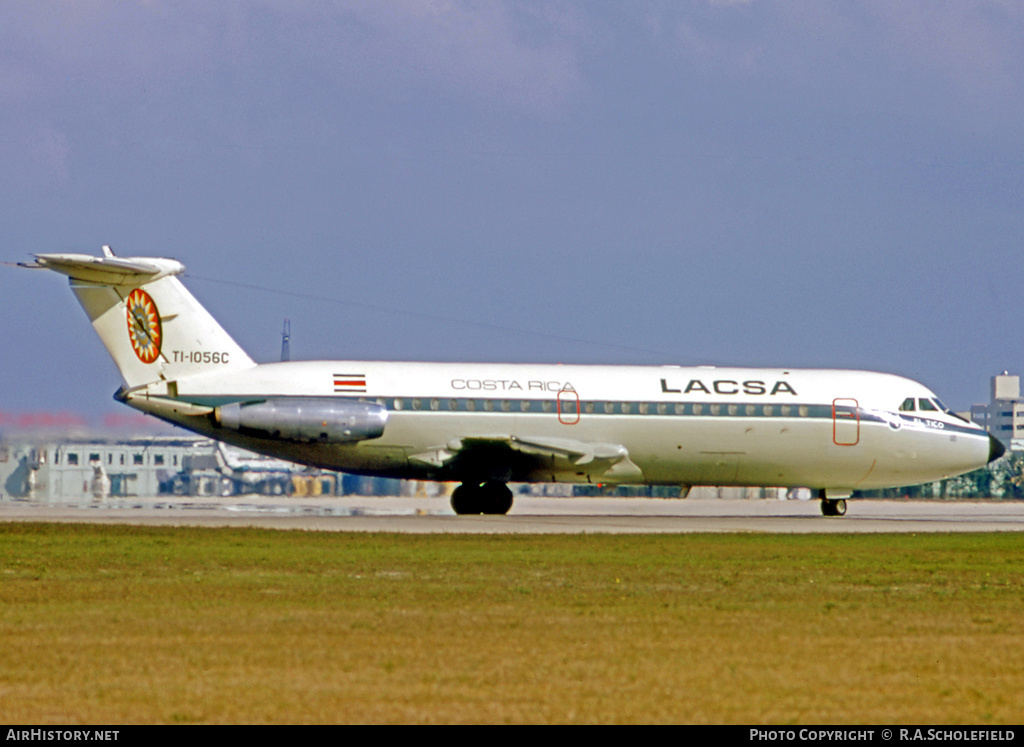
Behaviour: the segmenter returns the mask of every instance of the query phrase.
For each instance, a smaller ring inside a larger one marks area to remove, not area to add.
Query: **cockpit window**
[[[934,412],[942,412],[965,422],[969,422],[964,418],[951,411],[942,401],[937,398],[919,398],[907,397],[898,408],[900,412],[913,412],[917,411]]]

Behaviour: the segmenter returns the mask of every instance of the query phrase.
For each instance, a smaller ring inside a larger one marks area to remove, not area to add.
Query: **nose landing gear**
[[[817,493],[820,500],[821,511],[824,516],[835,517],[840,517],[845,515],[847,510],[846,499],[852,495],[852,491],[847,489],[819,489]]]
[[[821,511],[824,516],[842,516],[846,514],[847,508],[845,499],[831,500],[823,498],[821,501]]]

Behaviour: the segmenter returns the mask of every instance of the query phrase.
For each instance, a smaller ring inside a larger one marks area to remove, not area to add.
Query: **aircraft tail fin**
[[[102,257],[76,254],[37,254],[35,263],[21,266],[49,269],[68,276],[71,288],[118,367],[128,388],[163,380],[171,381],[198,374],[223,372],[251,367],[256,364],[188,291],[176,276],[184,272],[184,266],[176,260],[161,258],[119,258],[105,245]]]

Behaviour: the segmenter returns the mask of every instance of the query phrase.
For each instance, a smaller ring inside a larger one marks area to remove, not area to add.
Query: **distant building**
[[[989,433],[999,439],[1009,451],[1024,451],[1024,400],[1021,396],[1020,387],[1020,377],[1004,372],[991,378],[991,403],[972,405],[970,413],[971,420],[985,428]]]
[[[49,438],[0,439],[0,497],[50,500],[76,498],[98,500],[123,497],[168,495],[223,496],[255,493],[312,495],[335,494],[339,482],[336,475],[234,449],[205,438],[131,438],[127,439]]]
[[[54,498],[85,497],[100,499],[110,496],[150,496],[168,492],[176,475],[182,472],[186,461],[200,454],[209,454],[214,446],[208,439],[174,438],[141,438],[118,440],[80,438],[9,439],[0,443],[0,492],[9,497],[28,497],[45,500]]]

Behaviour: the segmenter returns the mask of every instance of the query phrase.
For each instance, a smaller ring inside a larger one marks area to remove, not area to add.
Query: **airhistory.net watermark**
[[[117,741],[120,730],[82,730],[31,728],[10,728],[6,730],[5,741]]]

